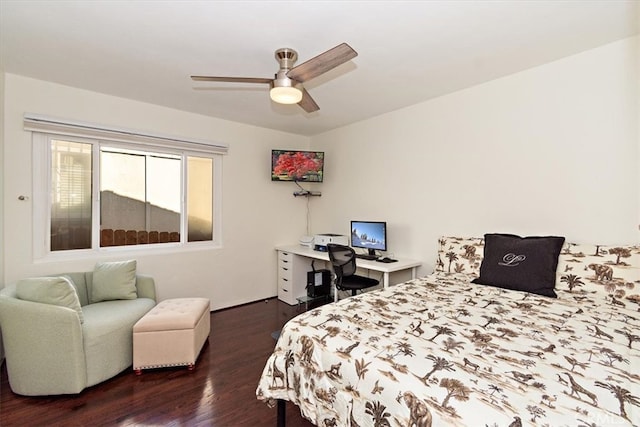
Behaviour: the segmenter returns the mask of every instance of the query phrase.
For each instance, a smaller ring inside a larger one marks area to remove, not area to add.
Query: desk
[[[318,260],[329,263],[329,253],[317,251],[298,245],[277,246],[278,256],[278,298],[291,305],[297,304],[297,298],[306,294],[307,271],[311,271],[310,264],[311,260]],[[420,261],[399,258],[397,262],[389,263],[383,263],[372,260],[357,259],[356,264],[358,268],[379,272],[383,274],[382,284],[384,288],[389,286],[390,273],[406,270],[411,270],[411,278],[416,279],[417,268],[421,265]],[[323,268],[316,266],[316,270]]]

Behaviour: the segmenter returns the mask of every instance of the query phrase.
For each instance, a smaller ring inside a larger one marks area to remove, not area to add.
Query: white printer
[[[331,243],[349,246],[349,240],[347,236],[343,235],[327,233],[325,234],[316,234],[314,237],[314,250],[318,251],[327,252],[327,245]]]

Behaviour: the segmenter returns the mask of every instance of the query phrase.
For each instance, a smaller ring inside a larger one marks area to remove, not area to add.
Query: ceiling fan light
[[[299,88],[288,86],[283,87],[275,87],[271,88],[270,92],[270,96],[273,101],[277,103],[284,104],[295,104],[299,103],[302,99],[302,92]]]

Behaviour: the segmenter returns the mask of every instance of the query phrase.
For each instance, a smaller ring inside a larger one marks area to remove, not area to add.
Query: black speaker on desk
[[[331,286],[331,271],[327,269],[315,270],[307,273],[307,296],[313,298],[321,296],[325,296],[330,294]]]

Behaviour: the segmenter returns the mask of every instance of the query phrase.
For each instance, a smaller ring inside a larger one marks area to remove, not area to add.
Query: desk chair
[[[335,281],[336,289],[339,290],[351,291],[352,296],[355,296],[358,290],[361,290],[375,286],[379,284],[378,280],[362,276],[356,275],[356,256],[355,252],[351,247],[337,244],[328,244],[327,246],[330,260],[336,277]]]

